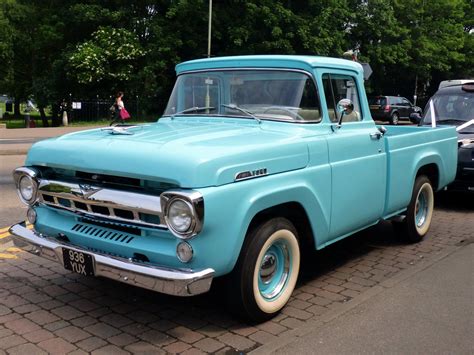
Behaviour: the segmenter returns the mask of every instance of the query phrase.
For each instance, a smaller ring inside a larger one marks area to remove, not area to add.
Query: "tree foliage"
[[[69,58],[69,63],[71,70],[71,75],[79,84],[99,83],[103,81],[129,81],[136,70],[135,66],[137,59],[145,54],[136,35],[126,29],[120,28],[102,27],[92,34],[92,39],[79,44],[76,47]]]
[[[8,94],[21,100],[31,96],[43,107],[72,93],[76,96],[110,95],[114,90],[122,90],[129,94],[146,98],[150,109],[158,110],[163,107],[174,80],[174,66],[180,61],[207,56],[208,0],[138,0],[134,1],[114,0],[62,1],[0,0],[0,93]],[[347,49],[360,48],[361,60],[370,63],[375,73],[367,84],[369,93],[399,94],[410,97],[415,93],[426,96],[432,93],[441,79],[474,77],[474,2],[470,0],[310,0],[306,1],[286,0],[214,0],[212,24],[212,56],[247,54],[305,54],[341,57]]]

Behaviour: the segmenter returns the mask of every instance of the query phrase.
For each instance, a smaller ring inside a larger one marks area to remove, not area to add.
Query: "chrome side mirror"
[[[354,108],[353,102],[349,99],[345,98],[346,99],[342,99],[337,103],[336,110],[340,113],[340,117],[338,123],[339,127],[342,123],[342,120],[344,116],[349,114],[353,112]]]

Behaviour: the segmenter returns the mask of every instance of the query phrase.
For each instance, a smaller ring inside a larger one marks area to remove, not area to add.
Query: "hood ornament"
[[[139,127],[138,125],[118,125],[116,126],[108,127],[100,129],[103,131],[109,131],[110,134],[117,135],[132,135],[135,133],[127,131],[132,128]]]

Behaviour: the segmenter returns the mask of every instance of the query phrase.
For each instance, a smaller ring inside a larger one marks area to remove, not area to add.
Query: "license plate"
[[[69,270],[82,275],[89,276],[94,276],[93,264],[93,260],[92,255],[81,252],[76,251],[66,248],[62,248],[63,254],[64,267]]]

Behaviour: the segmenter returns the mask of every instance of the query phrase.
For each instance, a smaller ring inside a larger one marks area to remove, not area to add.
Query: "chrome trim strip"
[[[140,263],[134,262],[124,258],[110,256],[91,251],[71,244],[62,242],[50,237],[44,236],[26,228],[24,224],[20,223],[11,227],[8,231],[12,234],[15,245],[20,248],[31,253],[45,258],[58,263],[64,266],[63,261],[62,248],[64,247],[91,255],[93,258],[94,276],[101,276],[139,287],[171,295],[182,296],[190,296],[207,292],[210,288],[215,271],[210,268],[202,270],[196,271],[188,269],[173,269],[150,264]]]
[[[93,216],[116,221],[123,223],[128,223],[150,227],[166,228],[161,207],[161,200],[160,196],[148,195],[139,193],[103,188],[86,184],[78,184],[44,179],[38,181],[39,185],[38,191],[40,198],[39,203],[70,211],[88,216]],[[152,223],[140,219],[140,213],[158,216],[160,223]],[[134,218],[126,218],[117,216],[116,210],[124,210],[130,212]],[[93,212],[93,206],[98,206],[106,208],[110,214],[104,214]],[[72,202],[70,208],[59,203],[58,199],[64,199]],[[86,205],[87,210],[79,208],[75,203],[80,203]],[[55,202],[47,201],[44,196],[51,196]]]

